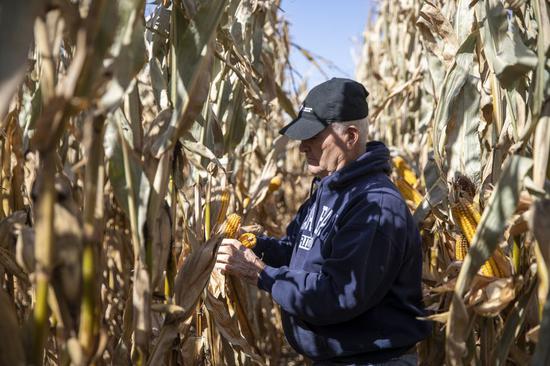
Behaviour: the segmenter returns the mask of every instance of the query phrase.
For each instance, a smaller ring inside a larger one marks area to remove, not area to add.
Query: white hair
[[[368,116],[365,116],[364,118],[356,120],[340,122],[336,122],[331,124],[336,131],[340,133],[344,132],[345,129],[351,126],[356,127],[359,131],[359,143],[363,145],[367,144],[368,132]]]

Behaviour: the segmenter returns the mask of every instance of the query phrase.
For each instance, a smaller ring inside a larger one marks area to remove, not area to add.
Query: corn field
[[[310,363],[291,349],[282,333],[279,309],[269,296],[237,278],[213,271],[216,251],[223,237],[238,237],[246,246],[260,233],[279,237],[309,192],[311,177],[304,175],[304,163],[296,144],[277,134],[278,129],[293,118],[306,92],[306,82],[296,79],[289,58],[292,39],[278,0],[155,0],[146,19],[143,0],[27,0],[0,3],[0,251],[0,365],[300,365]],[[367,26],[356,77],[370,90],[370,138],[383,141],[392,149],[394,168],[392,175],[419,224],[423,240],[424,300],[434,325],[431,337],[417,346],[421,365],[550,364],[550,303],[547,299],[550,262],[550,61],[550,4],[546,1],[397,1],[379,0],[377,14]],[[309,57],[306,45],[298,51]]]

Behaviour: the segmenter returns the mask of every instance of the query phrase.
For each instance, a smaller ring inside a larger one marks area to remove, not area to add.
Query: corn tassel
[[[398,156],[393,158],[393,164],[397,171],[399,176],[405,180],[411,187],[416,187],[418,180],[415,173],[405,160],[402,157]]]
[[[256,235],[252,233],[242,233],[244,234],[240,235],[238,239],[246,248],[251,249],[255,247],[257,239],[256,240]]]
[[[397,177],[396,181],[396,185],[401,193],[405,199],[414,203],[415,207],[419,205],[422,200],[422,195],[414,188],[402,178],[401,177]]]

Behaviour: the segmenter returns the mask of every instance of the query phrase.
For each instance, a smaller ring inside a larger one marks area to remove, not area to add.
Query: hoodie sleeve
[[[256,245],[253,250],[256,255],[268,266],[275,267],[287,266],[289,264],[293,249],[296,237],[308,208],[310,203],[307,200],[300,208],[298,212],[286,229],[286,236],[280,239],[264,236],[258,236]]]
[[[402,259],[402,253],[394,244],[379,228],[379,206],[373,203],[365,205],[362,209],[357,206],[345,220],[346,224],[339,228],[332,240],[332,251],[323,264],[320,272],[308,272],[301,270],[291,270],[285,266],[276,269],[267,265],[260,275],[258,286],[271,293],[274,300],[288,313],[314,325],[326,325],[339,323],[352,319],[378,303],[388,291],[398,274]]]

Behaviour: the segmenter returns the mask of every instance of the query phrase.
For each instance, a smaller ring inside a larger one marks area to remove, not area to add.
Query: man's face
[[[315,176],[322,177],[329,175],[343,166],[347,160],[349,153],[346,147],[344,132],[342,133],[331,125],[326,128],[318,134],[311,138],[306,140],[302,140],[300,144],[300,152],[305,153],[309,172]]]

